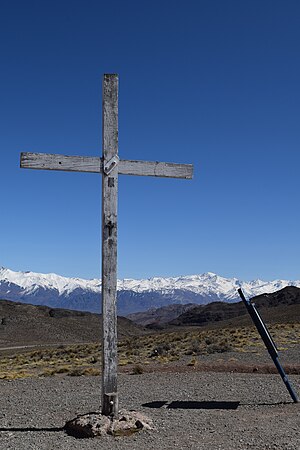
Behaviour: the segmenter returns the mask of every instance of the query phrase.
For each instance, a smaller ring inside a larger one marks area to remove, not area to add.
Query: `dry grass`
[[[119,365],[132,367],[132,373],[137,373],[135,367],[141,367],[152,362],[163,363],[177,361],[189,354],[191,358],[188,364],[192,366],[197,363],[197,356],[214,353],[222,353],[230,351],[239,352],[259,352],[264,346],[255,328],[247,326],[236,328],[221,328],[217,330],[201,328],[179,329],[175,331],[154,334],[122,339],[119,343]],[[0,359],[0,379],[12,379],[28,377],[43,377],[63,374],[68,376],[95,375],[100,375],[101,359],[99,344],[81,344],[79,345],[70,345],[24,352]],[[300,323],[289,323],[287,324],[277,324],[270,326],[270,332],[278,346],[282,350],[300,343]]]

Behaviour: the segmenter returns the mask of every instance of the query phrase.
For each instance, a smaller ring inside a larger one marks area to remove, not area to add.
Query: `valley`
[[[238,303],[232,304],[218,302],[203,306],[190,307],[175,319],[160,326],[144,326],[134,323],[127,318],[118,317],[119,340],[118,349],[120,371],[135,374],[160,371],[180,372],[185,371],[214,371],[275,373],[274,368],[262,342],[243,305]],[[101,370],[100,338],[101,334],[101,316],[97,314],[30,305],[1,300],[0,305],[0,346],[6,350],[0,350],[0,379],[57,376],[99,375]],[[255,301],[281,353],[282,360],[288,373],[300,374],[300,288],[287,287],[275,293],[257,297]]]

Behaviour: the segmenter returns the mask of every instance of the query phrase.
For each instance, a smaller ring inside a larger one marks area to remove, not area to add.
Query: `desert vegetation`
[[[144,336],[122,338],[119,342],[119,364],[120,370],[128,368],[129,373],[137,374],[142,373],[146,366],[183,361],[187,365],[193,366],[201,356],[215,353],[238,352],[258,353],[262,351],[264,346],[255,328],[251,326],[243,326],[239,327],[228,327],[213,329],[194,327],[143,335]],[[0,379],[11,379],[29,377],[45,377],[64,374],[69,376],[92,375],[100,375],[101,353],[99,343],[89,343],[91,344],[63,345],[35,349],[31,351],[18,352],[13,355],[3,356],[0,360]],[[281,352],[300,343],[300,323],[287,323],[285,324],[275,324],[270,326],[270,331]]]

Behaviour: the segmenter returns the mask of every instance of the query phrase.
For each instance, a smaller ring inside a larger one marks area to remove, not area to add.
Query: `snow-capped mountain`
[[[204,304],[214,301],[225,301],[230,302],[239,301],[237,290],[240,286],[249,298],[260,294],[274,292],[288,285],[300,287],[300,281],[279,280],[269,281],[256,280],[252,281],[241,281],[236,278],[225,278],[210,272],[201,275],[162,278],[158,277],[142,280],[126,279],[118,281],[118,314],[124,315],[134,312],[141,311],[177,303],[185,304],[189,303]],[[4,268],[0,268],[0,298],[3,299],[62,308],[100,312],[100,303],[101,281],[97,279],[87,280],[76,278],[68,278],[53,274],[42,274],[31,272],[17,272]]]

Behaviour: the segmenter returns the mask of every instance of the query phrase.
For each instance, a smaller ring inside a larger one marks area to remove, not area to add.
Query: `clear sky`
[[[97,156],[101,154],[101,86],[103,73],[118,73],[120,78],[119,107],[119,154],[121,158],[193,163],[196,169],[193,181],[121,176],[119,188],[118,278],[136,278],[194,274],[210,271],[229,277],[274,279],[278,278],[299,279],[300,238],[299,234],[300,152],[300,2],[296,0],[203,0],[179,2],[170,1],[32,0],[2,0],[1,5],[0,28],[1,61],[0,80],[0,182],[1,190],[0,265],[16,270],[27,270],[88,278],[100,277],[100,247],[101,175],[24,170],[19,168],[19,152],[27,151]]]

